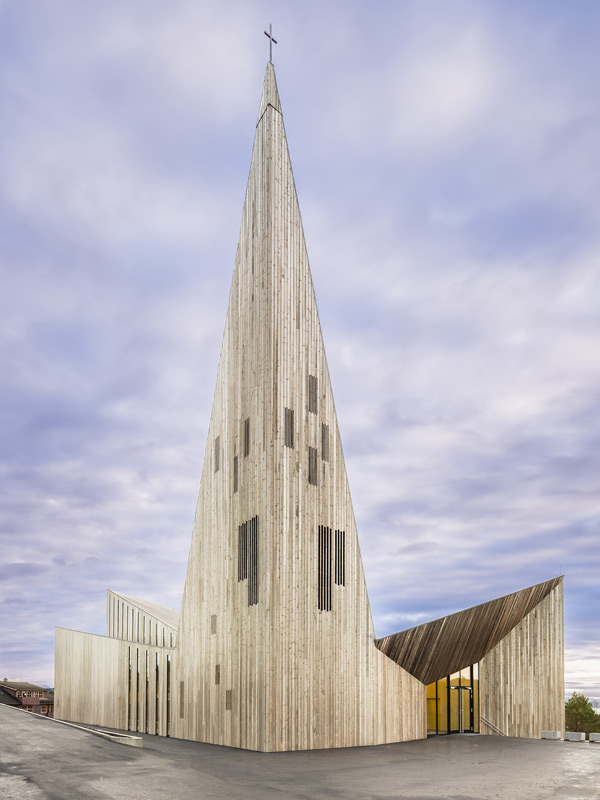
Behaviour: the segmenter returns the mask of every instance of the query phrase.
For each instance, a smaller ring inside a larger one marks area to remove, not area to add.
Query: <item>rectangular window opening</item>
[[[345,586],[345,531],[337,530],[335,532],[335,583],[341,586]]]
[[[216,664],[215,667],[215,685],[219,685],[220,684],[221,672],[220,664]]]
[[[244,457],[248,456],[250,451],[250,421],[247,417],[244,421],[243,430],[243,453]]]
[[[308,382],[309,380],[308,386],[309,390],[308,395],[308,409],[310,413],[317,414],[318,412],[318,381],[316,376],[309,375]]]
[[[144,726],[146,733],[149,733],[149,719],[150,715],[149,710],[149,689],[150,679],[149,656],[149,652],[150,651],[146,650],[146,684],[145,709],[145,724]]]
[[[234,456],[233,469],[233,491],[235,494],[238,490],[238,455]]]
[[[167,738],[170,734],[171,726],[170,724],[171,704],[171,658],[170,653],[167,657],[167,673],[166,677],[167,681],[166,696],[166,732]]]
[[[331,569],[332,555],[332,532],[331,528],[324,526],[319,526],[318,531],[318,606],[319,610],[330,611],[332,607],[331,597],[332,591],[331,581],[332,573]]]
[[[180,718],[184,718],[185,704],[185,692],[184,694],[185,685],[184,681],[180,681],[180,695],[179,714]]]
[[[293,448],[294,446],[294,411],[285,407],[284,428],[284,441],[286,447]]]
[[[211,634],[216,634],[217,630],[217,616],[213,614],[212,616],[211,614]]]
[[[312,485],[317,486],[318,480],[318,471],[317,467],[318,459],[317,449],[309,446],[308,471],[308,482]]]
[[[220,436],[217,436],[215,440],[214,447],[214,470],[215,472],[219,471],[220,467]]]
[[[258,604],[258,516],[254,516],[249,522],[248,553],[248,605],[251,606]]]
[[[159,665],[159,654],[157,651],[155,658],[155,730],[154,732],[157,736],[159,732],[159,702],[160,698]]]
[[[248,523],[246,521],[238,527],[238,581],[245,580],[248,576],[248,559],[247,561],[248,551],[247,541],[248,533]]]
[[[226,690],[225,705],[225,709],[227,710],[231,710],[232,708],[232,691],[233,690],[230,689]]]
[[[330,457],[330,444],[329,429],[329,425],[323,423],[321,427],[321,452],[322,460],[329,463]]]

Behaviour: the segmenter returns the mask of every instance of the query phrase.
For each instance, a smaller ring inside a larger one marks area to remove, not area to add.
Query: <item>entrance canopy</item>
[[[380,639],[375,642],[376,646],[391,659],[425,684],[430,684],[480,661],[490,651],[562,581],[559,577],[479,605]]]

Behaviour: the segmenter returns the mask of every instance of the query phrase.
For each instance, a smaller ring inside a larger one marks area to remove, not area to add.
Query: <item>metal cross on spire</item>
[[[270,48],[270,58],[269,60],[271,64],[272,62],[272,45],[273,43],[277,44],[277,40],[274,39],[272,35],[272,25],[270,22],[269,28],[269,32],[265,31],[265,35],[269,38],[270,42],[269,44]]]

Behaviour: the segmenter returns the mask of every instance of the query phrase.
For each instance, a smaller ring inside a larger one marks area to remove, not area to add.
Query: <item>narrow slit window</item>
[[[214,447],[214,470],[215,472],[219,471],[220,467],[220,436],[217,436],[215,440]]]
[[[329,463],[330,455],[330,444],[329,429],[329,425],[323,423],[321,427],[321,450],[322,460]]]
[[[185,702],[185,692],[184,694],[185,685],[184,681],[180,681],[180,695],[179,714],[180,718],[184,718]]]
[[[225,705],[225,709],[227,710],[231,710],[232,708],[232,691],[233,690],[230,689],[226,690]]]
[[[235,494],[238,490],[238,457],[236,454],[233,461],[233,491]]]
[[[341,586],[345,586],[345,531],[337,530],[335,532],[335,583]]]
[[[312,485],[317,486],[317,478],[318,474],[317,463],[318,463],[317,456],[317,449],[309,446],[308,451],[308,482]]]
[[[166,728],[167,738],[170,734],[171,726],[170,722],[171,704],[171,658],[170,653],[167,657],[167,670],[166,681],[167,685],[166,690]]]
[[[258,516],[256,516],[249,521],[248,542],[248,605],[250,606],[258,604]]]
[[[248,575],[248,564],[247,557],[248,551],[247,538],[248,534],[247,530],[248,524],[247,521],[238,527],[238,582],[246,579]]]
[[[126,730],[133,730],[131,726],[132,724],[132,667],[131,650],[131,646],[128,649],[128,703],[127,726]]]
[[[216,634],[217,628],[217,616],[212,614],[211,619],[211,634]]]
[[[330,611],[332,607],[331,600],[332,589],[331,584],[332,572],[331,568],[332,556],[332,533],[331,528],[324,526],[319,526],[318,531],[318,606],[319,610]]]
[[[160,691],[159,658],[159,654],[157,651],[155,658],[155,730],[154,732],[157,736],[159,732],[159,713]]]
[[[215,685],[219,685],[220,684],[221,672],[220,664],[216,664],[215,667]]]
[[[238,526],[238,581],[248,580],[248,606],[255,605],[258,603],[258,552],[259,518],[256,516],[251,519]]]
[[[149,664],[149,652],[150,651],[146,650],[146,691],[144,708],[145,714],[145,732],[149,734],[149,718],[150,714],[149,712],[150,708],[149,703],[149,694],[150,678],[149,671],[150,673]]]
[[[294,447],[294,411],[285,407],[284,430],[284,438],[285,446],[292,448]]]
[[[136,662],[136,707],[135,730],[140,732],[140,651],[137,647]]]
[[[250,452],[250,418],[245,418],[243,426],[243,451],[244,457],[248,456]]]
[[[318,412],[318,381],[316,376],[309,375],[308,382],[308,409],[310,413],[317,414]]]

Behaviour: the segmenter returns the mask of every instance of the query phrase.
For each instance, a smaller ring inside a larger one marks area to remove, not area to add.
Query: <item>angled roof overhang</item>
[[[375,644],[383,653],[425,684],[431,683],[479,661],[494,647],[557,586],[562,583],[562,576],[482,604],[377,640]]]

